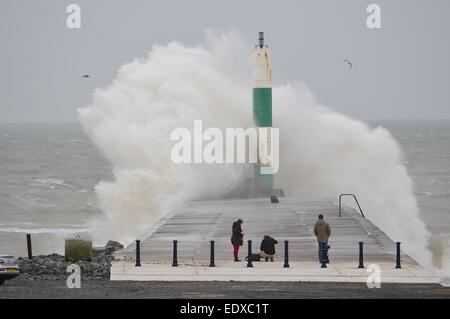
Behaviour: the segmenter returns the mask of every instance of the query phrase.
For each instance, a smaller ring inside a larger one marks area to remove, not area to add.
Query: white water
[[[153,47],[147,58],[133,61],[122,66],[112,84],[106,88],[96,90],[91,105],[79,110],[79,117],[85,129],[114,167],[114,181],[103,181],[96,188],[100,206],[105,215],[104,219],[92,221],[97,240],[116,239],[126,241],[136,237],[151,223],[185,200],[223,195],[243,179],[243,168],[235,165],[173,165],[170,159],[170,151],[174,142],[170,141],[170,132],[177,127],[192,128],[194,119],[202,119],[205,127],[252,127],[249,47],[239,34],[232,32],[224,34],[208,34],[204,44],[190,47],[175,43]],[[388,131],[382,128],[370,129],[366,124],[337,113],[316,103],[310,91],[301,83],[292,83],[274,88],[273,97],[274,126],[280,128],[280,169],[275,182],[290,195],[296,195],[335,198],[340,192],[356,193],[368,218],[394,240],[402,242],[403,250],[425,266],[431,266],[431,254],[427,247],[429,236],[424,224],[418,217],[419,212],[413,193],[413,185],[404,165],[400,148]]]

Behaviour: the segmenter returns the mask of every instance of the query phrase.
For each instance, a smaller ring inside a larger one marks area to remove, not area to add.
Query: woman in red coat
[[[239,247],[243,245],[243,235],[244,235],[242,231],[241,224],[244,222],[240,219],[236,220],[238,221],[233,222],[232,229],[231,243],[232,243],[234,249],[233,251],[234,257],[234,261],[237,262],[241,262],[238,258]]]

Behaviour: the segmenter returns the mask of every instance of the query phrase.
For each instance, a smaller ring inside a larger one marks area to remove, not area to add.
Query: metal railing
[[[365,216],[363,212],[355,195],[353,194],[340,194],[339,197],[339,217],[341,217],[342,205],[342,197],[345,196],[352,196],[355,200],[360,212],[363,218],[364,217],[365,219]]]
[[[321,264],[321,268],[327,268],[327,263],[329,263],[328,252],[329,246],[327,247],[325,242],[320,242],[323,246],[322,248],[323,256]],[[397,269],[401,269],[401,243],[396,241],[395,268]],[[358,255],[359,263],[357,268],[364,268],[364,253],[363,248],[364,242],[360,241],[358,244],[359,248],[359,253]],[[136,260],[135,267],[141,267],[141,241],[136,239]],[[211,239],[210,244],[210,262],[209,267],[215,267],[215,241]],[[248,240],[248,251],[247,260],[248,262],[246,267],[253,268],[252,249],[252,240]],[[289,240],[284,240],[285,248],[284,263],[283,268],[290,268],[289,261],[289,257],[288,250]],[[173,239],[173,260],[172,267],[178,267],[177,247],[178,241]]]

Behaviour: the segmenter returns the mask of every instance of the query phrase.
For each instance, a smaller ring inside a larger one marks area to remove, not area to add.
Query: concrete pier
[[[379,229],[355,210],[344,206],[341,218],[338,214],[338,205],[332,200],[324,199],[281,198],[279,204],[272,204],[269,199],[247,199],[188,202],[161,220],[146,234],[141,237],[141,259],[142,267],[134,267],[135,250],[134,243],[116,255],[122,260],[113,264],[111,271],[111,280],[218,280],[341,281],[347,282],[367,280],[367,269],[358,269],[359,251],[358,241],[364,242],[364,265],[379,264],[388,282],[437,282],[437,279],[432,276],[406,254],[401,253],[402,269],[395,269],[396,244]],[[264,234],[268,234],[278,240],[277,255],[274,263],[254,262],[254,268],[248,270],[244,261],[247,250],[247,239],[253,240],[253,251],[257,253]],[[320,269],[317,244],[313,231],[315,222],[320,212],[332,226],[331,247],[329,251],[330,263],[326,269]],[[240,251],[241,263],[234,263],[230,239],[232,222],[239,218],[243,219],[244,243]],[[178,240],[178,259],[179,267],[172,267],[172,240]],[[283,269],[284,240],[289,240],[289,252],[290,268]],[[215,240],[215,268],[209,268],[210,240]]]

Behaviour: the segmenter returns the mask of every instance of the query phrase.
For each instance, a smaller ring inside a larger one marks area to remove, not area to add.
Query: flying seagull
[[[350,69],[350,73],[352,69],[352,65],[351,61],[347,60],[349,59],[344,59],[343,62],[345,62],[349,65]]]
[[[84,78],[90,78],[90,76],[91,75],[85,74],[81,76]]]

